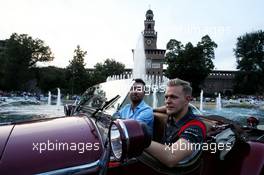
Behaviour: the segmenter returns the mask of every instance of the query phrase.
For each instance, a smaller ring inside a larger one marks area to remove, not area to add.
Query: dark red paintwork
[[[245,157],[243,160],[243,162],[241,168],[241,175],[255,174],[259,174],[264,173],[264,166],[263,168],[264,162],[264,144],[259,142],[249,142],[250,148],[249,152]]]
[[[14,125],[0,126],[0,175],[15,174],[30,174],[43,173],[61,169],[83,165],[95,162],[101,161],[105,150],[102,146],[101,134],[91,118],[84,116],[71,116],[52,119],[47,119],[39,121],[29,122]],[[224,174],[231,175],[240,174],[245,175],[249,174],[256,175],[263,173],[264,157],[264,144],[261,142],[247,141],[240,140],[227,155],[224,160],[220,160],[218,154],[204,152],[200,160],[201,163],[199,167],[194,169],[188,168],[180,173],[176,167],[171,173],[192,174],[203,174],[207,175],[216,174]],[[110,162],[109,165],[108,174],[115,175],[120,174],[124,175],[145,174],[167,174],[162,171],[157,171],[157,167],[152,167],[142,163],[139,159],[134,158],[125,162]],[[66,143],[99,143],[100,148],[97,151],[93,150],[82,153],[78,153],[78,151],[45,151],[41,153],[33,149],[33,143],[47,142],[48,140],[57,143],[61,142]],[[139,127],[135,128],[134,125],[127,125],[129,131],[128,133],[131,138],[139,140],[140,143],[131,140],[130,144],[136,149],[132,151],[142,150],[142,145],[144,141]],[[100,168],[98,163],[98,165],[86,171],[86,175],[98,172]],[[107,132],[107,127],[104,131]]]
[[[185,171],[181,171],[181,169],[177,169],[172,170],[169,174],[173,174],[196,175],[209,175],[213,174],[220,175],[224,174],[229,175],[261,175],[264,171],[263,167],[264,163],[264,148],[263,143],[254,142],[250,142],[247,144],[237,145],[241,148],[235,148],[234,152],[229,155],[225,160],[219,160],[218,155],[219,154],[204,153],[201,162],[199,169],[186,169]],[[113,175],[125,175],[144,174],[163,175],[168,174],[163,170],[157,171],[158,167],[151,167],[146,165],[139,161],[138,162],[129,164],[124,164],[118,167],[113,167],[108,170],[108,174]]]
[[[12,124],[11,126],[4,126],[0,128],[0,150],[3,150],[3,145],[6,145],[1,157],[0,166],[0,174],[30,174],[41,173],[64,168],[86,164],[99,160],[102,153],[102,143],[100,139],[100,136],[91,120],[85,117],[64,117],[62,118],[50,119],[37,122],[34,122],[15,125],[11,133]],[[33,150],[33,143],[39,143],[43,142],[47,143],[48,140],[54,143],[87,143],[98,144],[100,148],[96,151],[93,150],[82,153],[78,153],[78,151],[47,151],[40,153],[39,151]],[[8,135],[9,139],[7,140]]]
[[[15,125],[7,125],[5,126],[1,126],[0,129],[0,159],[2,156],[2,154],[4,150],[6,144],[10,134],[14,126]]]

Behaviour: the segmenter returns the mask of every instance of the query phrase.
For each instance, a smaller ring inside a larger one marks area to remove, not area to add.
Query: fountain
[[[158,87],[154,84],[153,87],[153,102],[152,107],[155,108],[156,108],[158,103],[157,94]]]
[[[219,93],[217,98],[216,99],[216,108],[217,110],[221,110],[222,109],[221,102],[221,94]]]
[[[57,104],[56,104],[59,109],[59,106],[61,106],[61,93],[59,88],[57,88],[58,92],[57,97]]]
[[[136,48],[133,53],[134,66],[133,69],[133,78],[140,78],[144,80],[145,78],[146,73],[145,70],[145,60],[146,60],[145,56],[144,41],[144,37],[142,32],[139,37],[138,42],[136,46]]]
[[[51,92],[49,90],[48,97],[48,105],[51,105]]]
[[[199,107],[200,111],[203,111],[203,90],[201,90],[200,95],[200,109]]]

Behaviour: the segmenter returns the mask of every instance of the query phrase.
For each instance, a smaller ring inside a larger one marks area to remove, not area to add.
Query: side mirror
[[[68,105],[67,103],[64,107],[64,112],[65,116],[69,116],[73,115],[74,110],[76,106],[74,105]]]
[[[113,155],[117,161],[122,161],[128,158],[130,158],[138,156],[142,154],[143,150],[149,146],[151,142],[151,135],[148,130],[146,125],[134,120],[122,120],[118,119],[114,121],[113,121],[110,126],[109,138],[110,142],[110,148],[113,154]]]

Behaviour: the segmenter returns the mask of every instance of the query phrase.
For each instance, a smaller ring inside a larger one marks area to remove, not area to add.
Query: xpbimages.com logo
[[[172,152],[172,153],[179,150],[183,151],[184,150],[197,150],[210,151],[210,153],[216,153],[218,151],[230,151],[232,147],[232,143],[229,142],[225,143],[196,143],[182,142],[180,139],[178,143],[168,144],[164,144],[166,145],[165,150],[168,150]]]
[[[100,144],[96,142],[97,143],[89,143],[79,142],[77,143],[73,142],[67,143],[69,142],[60,142],[56,140],[53,142],[49,140],[46,141],[48,142],[34,142],[32,143],[33,149],[33,151],[36,151],[40,153],[40,154],[46,151],[78,151],[79,154],[83,154],[86,151],[98,151],[100,148]]]
[[[137,86],[132,86],[130,90],[130,91],[139,92],[144,92],[146,96],[147,95],[150,95],[152,91],[153,92],[158,92],[165,93],[166,89],[167,86],[165,85],[158,85],[153,84],[153,85]]]

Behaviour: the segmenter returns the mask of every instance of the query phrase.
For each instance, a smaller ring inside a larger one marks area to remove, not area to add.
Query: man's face
[[[182,109],[188,108],[188,104],[190,100],[191,97],[187,95],[183,92],[183,87],[181,86],[168,86],[166,90],[165,97],[166,110],[167,114],[171,115],[172,114],[177,114],[182,113],[180,112],[184,110]]]
[[[142,99],[143,101],[144,95],[144,85],[140,83],[134,83],[130,90],[130,97],[131,101],[137,103],[141,101]]]

